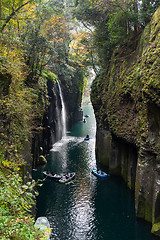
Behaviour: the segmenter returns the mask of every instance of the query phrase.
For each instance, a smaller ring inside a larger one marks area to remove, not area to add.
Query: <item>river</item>
[[[86,123],[80,122],[76,123],[62,140],[54,144],[54,145],[47,157],[48,161],[47,165],[44,167],[40,167],[35,171],[33,173],[33,177],[37,180],[38,178],[43,179],[43,170],[46,169],[54,170],[54,172],[59,173],[76,172],[75,180],[67,184],[62,184],[50,179],[45,179],[43,186],[38,189],[39,195],[37,198],[37,217],[42,216],[46,216],[51,224],[52,230],[51,239],[58,240],[154,240],[153,236],[150,233],[150,225],[135,217],[134,196],[126,186],[121,178],[109,176],[105,179],[99,179],[91,173],[93,167],[96,166],[95,151],[95,143],[96,125],[92,106],[89,104],[83,107],[84,114],[90,115],[86,119]],[[90,141],[84,141],[84,137],[88,134],[90,135]]]

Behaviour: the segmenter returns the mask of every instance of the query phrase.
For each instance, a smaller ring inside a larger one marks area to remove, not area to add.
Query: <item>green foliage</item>
[[[79,100],[83,91],[84,83],[84,76],[80,65],[71,62],[69,56],[70,35],[68,21],[64,12],[63,0],[59,1],[13,0],[5,0],[0,3],[0,28],[1,32],[0,39],[0,209],[1,213],[0,220],[0,234],[3,240],[12,239],[18,240],[35,239],[44,239],[44,237],[34,229],[34,219],[31,218],[31,212],[32,208],[35,204],[35,182],[31,181],[24,185],[24,173],[25,165],[24,161],[26,156],[24,154],[25,147],[30,141],[36,132],[42,129],[42,122],[43,116],[48,108],[49,102],[47,91],[47,81],[50,80],[54,82],[59,77],[61,77],[61,82],[67,82],[67,87],[72,86],[75,92],[79,94]],[[74,78],[74,84],[71,83]]]
[[[97,110],[98,121],[99,126],[105,127],[109,125],[110,130],[119,136],[125,139],[129,142],[134,142],[138,146],[142,143],[142,139],[146,139],[152,151],[156,153],[160,151],[159,132],[159,124],[160,84],[160,68],[159,70],[160,61],[159,57],[160,51],[159,31],[160,27],[159,21],[160,9],[158,9],[152,18],[152,20],[145,29],[139,40],[138,47],[133,51],[132,45],[127,46],[128,43],[122,47],[122,46],[115,50],[111,60],[110,66],[107,73],[100,75],[94,82],[92,88],[92,101],[96,110],[97,106],[101,106],[100,111]]]
[[[17,14],[22,13],[25,8],[26,5],[28,5],[33,2],[37,2],[33,0],[15,0],[7,1],[9,0],[4,0],[3,2],[2,0],[0,11],[0,28],[1,32],[3,32],[7,25],[11,23],[14,24],[17,16]]]
[[[160,5],[160,1],[158,0],[143,0],[141,6],[139,13],[139,17],[140,23],[141,24],[144,26],[145,26],[150,22],[151,18]]]
[[[31,138],[33,129],[36,129],[48,104],[48,99],[46,99],[47,92],[46,77],[41,77],[37,83],[30,86],[26,85],[26,81],[29,70],[25,63],[23,55],[22,47],[17,40],[13,42],[11,41],[12,37],[7,39],[5,35],[1,35],[1,43],[0,47],[1,51],[0,62],[0,79],[1,77],[0,86],[1,87],[0,94],[0,207],[1,214],[0,221],[0,234],[2,235],[2,239],[41,239],[42,235],[36,232],[33,226],[34,220],[30,216],[29,210],[30,211],[35,199],[34,187],[35,183],[28,183],[27,185],[23,185],[22,179],[19,175],[23,175],[22,169],[24,165],[23,152],[24,146]]]
[[[9,174],[1,170],[0,171],[0,210],[1,214],[0,219],[0,231],[1,239],[5,240],[10,239],[20,240],[33,239],[41,239],[42,237],[41,233],[34,229],[33,225],[34,223],[34,219],[30,217],[30,213],[31,209],[35,203],[35,197],[38,192],[34,191],[35,183],[33,180],[25,185],[23,185],[22,179],[19,175],[12,172]]]
[[[122,45],[120,44],[127,42],[127,36],[129,33],[129,28],[127,33],[126,27],[127,29],[127,21],[129,18],[129,13],[124,11],[123,12],[119,11],[118,11],[110,15],[108,22],[107,21],[109,35],[110,39],[111,42],[118,47],[118,45]]]
[[[48,70],[43,70],[42,75],[44,77],[47,79],[52,80],[50,81],[56,82],[56,79],[58,79],[58,77],[55,73],[47,71]]]
[[[114,50],[120,46],[127,44],[128,45],[132,43],[134,37],[137,37],[137,35],[146,25],[150,20],[153,14],[160,4],[159,0],[155,0],[151,1],[145,0],[141,2],[139,1],[130,1],[128,2],[116,1],[94,0],[96,1],[86,0],[84,1],[80,0],[79,3],[74,11],[74,14],[77,18],[79,20],[94,31],[94,38],[93,43],[99,57],[99,61],[94,63],[102,68],[107,68],[111,59],[112,54]]]
[[[26,141],[28,141],[31,136],[32,130],[36,125],[36,119],[40,119],[46,109],[48,103],[46,97],[47,93],[46,79],[42,79],[37,84],[35,89],[30,87],[26,86],[25,81],[27,74],[27,68],[24,62],[20,49],[16,47],[12,49],[1,46],[1,54],[3,54],[2,64],[0,69],[1,75],[1,83],[4,91],[2,92],[0,100],[0,119],[1,117],[0,130],[1,134],[0,138],[3,144],[1,144],[0,149],[2,151],[6,150],[6,160],[13,162],[17,159],[16,154],[17,150],[19,155]],[[14,146],[15,149],[10,149],[10,146]]]

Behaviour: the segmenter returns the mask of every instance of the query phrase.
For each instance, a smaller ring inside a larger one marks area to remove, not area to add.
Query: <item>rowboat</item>
[[[85,137],[84,139],[85,141],[90,139],[88,138],[90,137]]]
[[[92,168],[92,173],[96,176],[102,178],[104,178],[108,176],[108,174],[103,171],[96,168],[94,168],[93,170]]]
[[[57,174],[53,174],[49,172],[48,174],[47,171],[44,171],[43,174],[48,177],[52,179],[61,179],[62,177],[62,176]]]
[[[69,173],[61,177],[61,179],[59,179],[59,183],[66,183],[70,181],[75,177],[75,173],[73,172],[74,173]]]
[[[51,233],[52,229],[50,228],[50,224],[47,218],[45,217],[39,217],[38,219],[37,217],[36,223],[35,221],[34,227],[41,230],[44,236],[43,240],[44,239],[49,240],[50,238]]]
[[[85,140],[89,140],[89,136],[88,133],[84,139]]]

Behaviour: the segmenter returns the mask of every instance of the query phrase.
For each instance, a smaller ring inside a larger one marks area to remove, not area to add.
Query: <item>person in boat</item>
[[[69,173],[66,173],[66,179],[70,178],[69,177]]]
[[[83,119],[84,124],[86,121],[86,119]]]
[[[86,138],[89,139],[89,135],[87,133]]]
[[[50,170],[48,168],[46,171],[47,174],[50,174]]]
[[[51,173],[54,177],[55,174],[52,169]]]

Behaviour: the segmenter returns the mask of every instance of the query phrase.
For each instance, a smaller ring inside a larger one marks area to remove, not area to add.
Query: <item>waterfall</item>
[[[61,121],[62,133],[62,137],[66,135],[66,113],[65,106],[64,102],[61,88],[58,80],[56,80],[58,86],[60,98],[62,107],[61,112]]]

